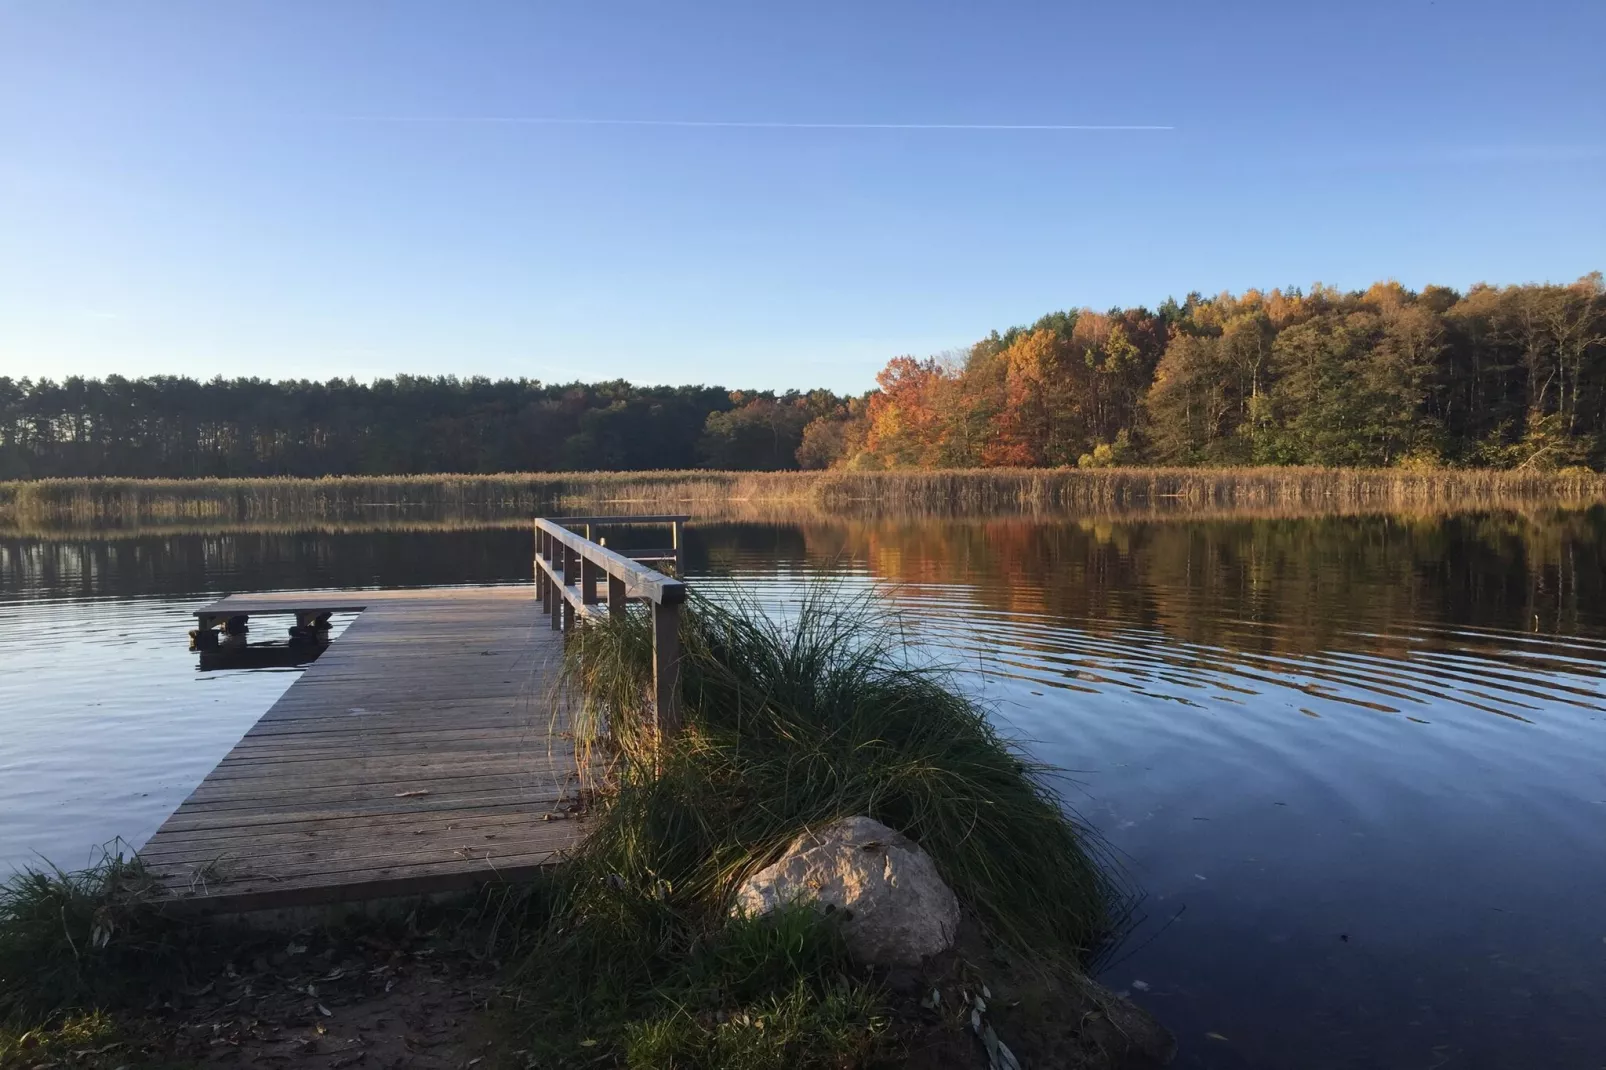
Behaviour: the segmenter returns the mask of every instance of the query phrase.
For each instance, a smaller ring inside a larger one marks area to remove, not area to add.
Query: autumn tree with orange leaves
[[[835,457],[814,449],[810,462],[862,468],[1103,465],[1115,463],[1561,466],[1606,464],[1606,286],[1598,272],[1570,285],[1476,286],[1467,295],[1433,285],[1418,293],[1390,280],[1353,293],[1327,286],[1168,300],[1160,308],[1064,311],[978,342],[958,361],[896,357],[879,375],[855,434],[844,434]]]

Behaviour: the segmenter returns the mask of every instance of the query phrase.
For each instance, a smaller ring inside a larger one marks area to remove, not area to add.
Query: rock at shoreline
[[[956,896],[941,878],[930,856],[908,837],[866,816],[850,817],[799,837],[776,863],[757,872],[738,888],[733,913],[763,916],[798,900],[845,911],[842,933],[850,952],[861,962],[887,966],[908,966],[951,948],[959,926],[960,910]]]

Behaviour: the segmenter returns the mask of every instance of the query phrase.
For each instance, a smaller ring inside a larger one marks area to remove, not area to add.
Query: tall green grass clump
[[[1094,837],[1068,817],[1047,782],[1048,772],[1006,741],[949,672],[911,657],[901,628],[871,601],[817,589],[783,618],[693,596],[682,619],[684,727],[678,735],[659,741],[645,709],[651,670],[650,623],[636,615],[582,629],[571,637],[564,661],[565,713],[577,738],[600,740],[593,828],[527,946],[532,1033],[554,1044],[609,1044],[629,1066],[850,1066],[874,1064],[894,1047],[877,978],[850,964],[829,916],[806,910],[763,921],[728,919],[733,890],[743,878],[774,860],[802,830],[853,815],[866,814],[909,835],[924,847],[982,929],[995,940],[1045,964],[1075,964],[1093,951],[1118,917],[1123,898],[1099,860]]]
[[[22,870],[0,885],[0,1022],[10,1025],[38,1020],[63,1011],[87,1010],[124,997],[153,977],[171,974],[178,960],[172,941],[174,930],[155,908],[156,887],[139,862],[108,851],[94,866],[72,873],[55,868]]]
[[[994,934],[1018,946],[1079,956],[1093,948],[1109,926],[1116,893],[1094,853],[1092,835],[1069,818],[1047,783],[1050,772],[1002,738],[982,707],[964,693],[951,671],[915,659],[900,624],[867,596],[848,597],[816,588],[783,620],[750,605],[725,606],[694,595],[682,627],[685,730],[656,753],[654,732],[641,713],[651,670],[649,625],[641,617],[583,630],[570,647],[565,669],[584,697],[575,734],[596,736],[605,725],[622,758],[618,789],[589,843],[618,872],[669,881],[685,896],[718,905],[751,870],[775,857],[803,829],[863,813],[911,836],[932,855],[945,879]]]

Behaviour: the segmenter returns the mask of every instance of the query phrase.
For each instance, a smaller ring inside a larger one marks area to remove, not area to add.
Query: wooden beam
[[[572,631],[575,625],[574,608],[569,599],[569,588],[573,587],[579,579],[580,563],[580,554],[576,548],[566,544],[562,547],[563,559],[563,589],[564,598],[561,613],[561,630],[566,633]]]
[[[581,558],[581,600],[583,605],[595,605],[598,601],[598,581],[602,573],[601,568],[589,558]]]
[[[588,524],[601,526],[660,525],[675,522],[686,522],[692,519],[691,515],[678,514],[650,515],[635,515],[581,516],[543,518],[546,522],[562,526],[581,525]]]
[[[559,565],[557,557],[562,551],[554,544],[548,544],[552,554],[544,564],[548,574],[552,595],[548,609],[550,630],[560,631],[562,627],[562,613],[565,600],[566,590],[556,572]]]
[[[534,571],[535,575],[536,591],[545,612],[550,613],[551,593],[551,581],[546,568],[542,567],[547,550],[548,536],[538,527],[535,532],[536,545],[535,552],[536,558]]]
[[[654,705],[658,731],[661,738],[668,738],[678,733],[681,726],[680,691],[680,678],[679,605],[654,603],[652,608],[654,685]]]
[[[607,603],[609,616],[616,620],[623,618],[627,611],[627,603],[626,582],[621,578],[608,574]]]

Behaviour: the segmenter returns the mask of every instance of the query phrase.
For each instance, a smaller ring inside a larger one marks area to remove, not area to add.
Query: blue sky
[[[153,374],[373,377],[397,372],[863,390],[890,356],[940,352],[1060,307],[1156,304],[1169,294],[1322,282],[1350,288],[1391,276],[1410,286],[1569,279],[1606,266],[1606,3],[1403,2],[1341,5],[980,3],[295,3],[0,1],[0,375]],[[1007,130],[992,125],[1157,125],[1162,130]]]

